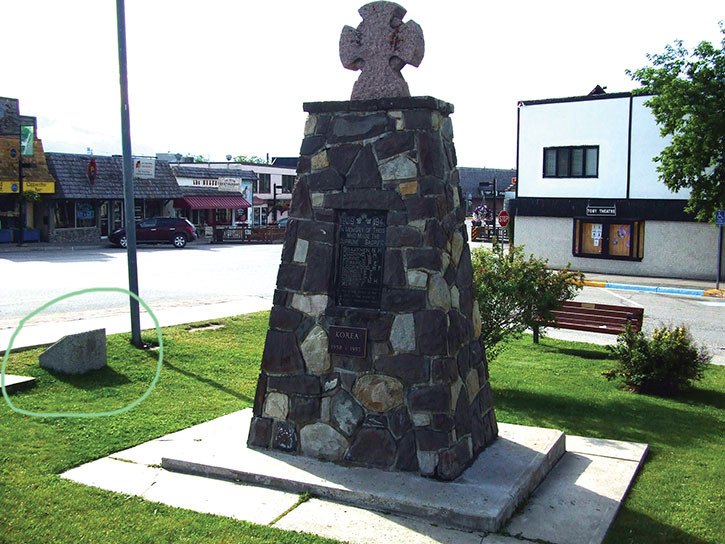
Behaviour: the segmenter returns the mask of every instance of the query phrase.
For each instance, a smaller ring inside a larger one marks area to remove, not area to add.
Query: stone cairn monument
[[[406,64],[419,65],[425,47],[421,28],[414,21],[402,22],[406,10],[393,2],[371,2],[358,10],[363,19],[357,29],[345,26],[340,41],[340,57],[345,68],[362,70],[349,101],[304,103],[308,117],[298,165],[299,180],[295,187],[253,409],[248,445],[322,459],[340,464],[419,473],[444,480],[456,479],[498,435],[486,362],[480,341],[481,319],[472,286],[472,270],[450,118],[454,106],[431,97],[411,97],[399,70]]]

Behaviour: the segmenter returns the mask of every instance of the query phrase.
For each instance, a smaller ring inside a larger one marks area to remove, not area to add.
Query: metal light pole
[[[124,0],[116,0],[117,8],[117,23],[120,79],[123,168],[124,194],[125,224],[127,243],[127,252],[129,283],[129,291],[138,296],[139,291],[138,283],[134,190],[130,130],[126,46],[125,17],[125,9]],[[137,347],[143,347],[140,331],[139,301],[129,296],[131,322],[132,344]]]
[[[273,223],[276,224],[277,222],[277,189],[281,189],[283,187],[278,185],[273,184],[272,189],[273,187],[273,205],[272,209],[273,213]]]

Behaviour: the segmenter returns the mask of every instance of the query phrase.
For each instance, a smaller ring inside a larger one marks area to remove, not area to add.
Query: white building
[[[573,268],[587,272],[664,277],[715,279],[717,271],[717,226],[700,223],[683,211],[690,191],[671,192],[658,178],[657,165],[653,160],[669,143],[662,137],[651,110],[645,104],[648,97],[620,93],[606,94],[599,87],[589,96],[519,102],[518,114],[517,166],[518,176],[515,209],[515,243],[525,246],[526,252],[548,259],[551,267],[564,267],[569,261]]]

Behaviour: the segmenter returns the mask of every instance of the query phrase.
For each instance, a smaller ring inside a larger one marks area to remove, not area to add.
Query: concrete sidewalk
[[[303,531],[358,544],[405,542],[411,544],[514,544],[522,542],[546,542],[558,544],[601,543],[647,453],[647,445],[568,436],[563,455],[564,437],[556,430],[501,424],[500,439],[480,455],[476,463],[454,482],[441,482],[409,473],[393,473],[370,469],[343,467],[328,462],[247,448],[245,443],[251,410],[247,409],[171,434],[67,471],[63,477],[83,484],[199,512],[211,513],[289,530]],[[523,486],[527,496],[544,476],[543,482],[511,519],[511,498]],[[546,460],[548,451],[560,460],[552,469]],[[314,498],[306,500],[298,494],[309,490]],[[492,522],[498,533],[486,532]]]

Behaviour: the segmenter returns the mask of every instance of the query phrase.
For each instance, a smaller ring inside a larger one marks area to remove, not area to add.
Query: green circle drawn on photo
[[[54,299],[38,308],[22,319],[11,337],[5,352],[0,370],[0,386],[5,401],[12,410],[22,415],[37,417],[51,417],[86,418],[110,416],[117,415],[130,410],[145,400],[155,387],[159,379],[163,362],[163,339],[158,320],[150,308],[139,296],[124,288],[105,287],[89,288],[68,293]],[[96,292],[115,292],[131,296],[146,310],[153,321],[156,329],[159,343],[158,350],[159,354],[156,373],[149,387],[139,398],[127,405],[116,410],[101,412],[33,412],[16,407],[10,399],[5,387],[5,374],[7,363],[14,341],[22,328],[28,320],[55,304],[72,297]]]

